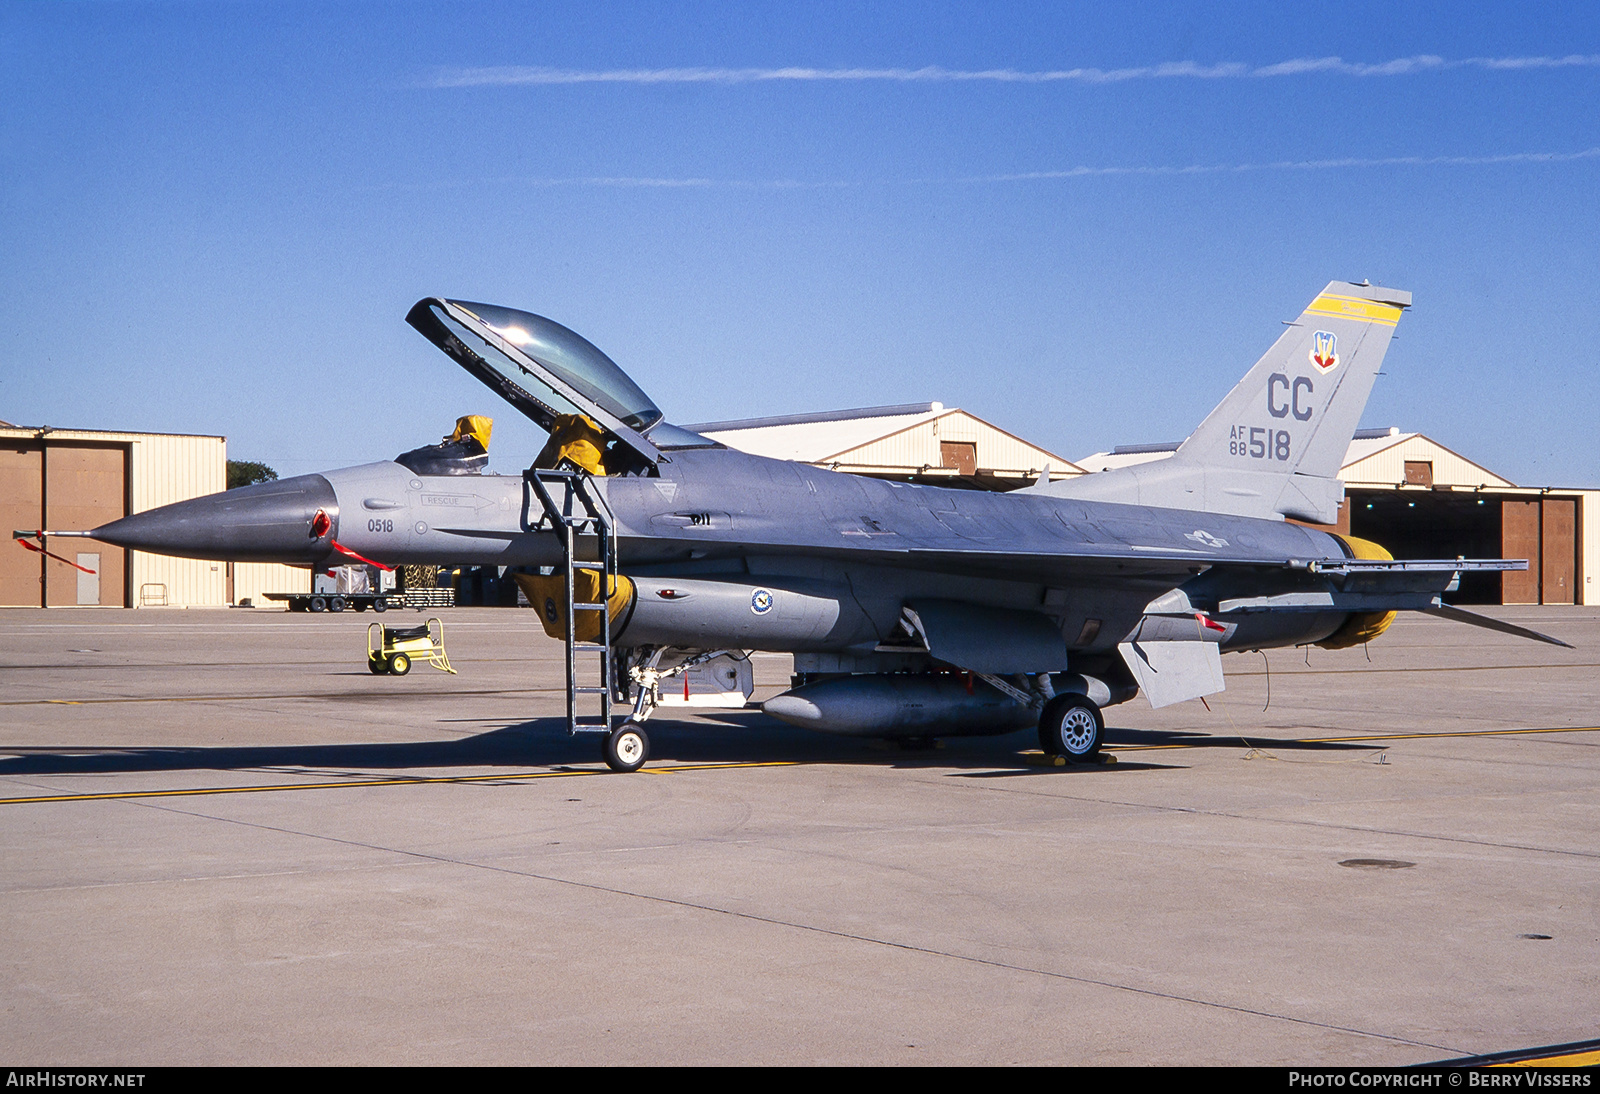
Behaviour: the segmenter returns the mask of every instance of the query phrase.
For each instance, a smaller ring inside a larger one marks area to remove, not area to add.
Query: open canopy
[[[535,314],[494,305],[428,298],[415,305],[406,320],[447,354],[545,430],[551,430],[558,416],[577,413],[587,415],[609,434],[652,463],[660,459],[660,451],[645,434],[663,419],[660,409],[611,359],[581,336],[558,323]]]

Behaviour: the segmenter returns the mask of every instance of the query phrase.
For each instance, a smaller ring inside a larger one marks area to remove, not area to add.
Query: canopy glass
[[[645,432],[663,416],[651,399],[603,352],[575,332],[548,318],[501,306],[453,300],[448,302],[482,321],[489,330],[564,381],[567,385],[635,430]],[[474,338],[480,345],[471,347],[492,366],[513,378],[543,379],[536,370],[531,370],[491,342]]]

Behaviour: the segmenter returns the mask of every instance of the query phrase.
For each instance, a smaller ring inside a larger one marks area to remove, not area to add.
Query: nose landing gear
[[[649,757],[649,741],[642,725],[629,719],[606,735],[603,748],[603,755],[606,763],[614,771],[621,773],[634,772],[641,768]]]

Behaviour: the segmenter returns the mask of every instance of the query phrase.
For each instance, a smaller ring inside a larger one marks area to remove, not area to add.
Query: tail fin
[[[1411,304],[1410,292],[1332,281],[1177,451],[1179,458],[1213,467],[1267,470],[1336,478],[1402,310]]]
[[[1065,480],[1041,491],[1057,495],[1262,517],[1285,516],[1325,523],[1335,522],[1343,488],[1337,477],[1395,327],[1412,296],[1406,291],[1332,281],[1170,458]]]

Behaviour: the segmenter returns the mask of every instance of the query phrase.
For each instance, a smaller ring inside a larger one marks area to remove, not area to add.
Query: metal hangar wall
[[[0,531],[32,529],[87,530],[129,514],[226,489],[225,437],[23,427],[0,422]],[[158,556],[80,539],[52,541],[47,547],[94,574],[11,544],[0,548],[0,607],[221,607],[271,591],[296,591],[309,585],[309,571],[275,564],[230,564]]]

